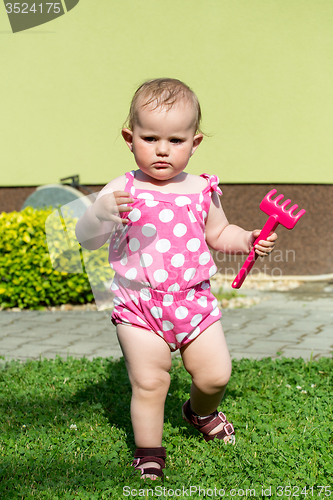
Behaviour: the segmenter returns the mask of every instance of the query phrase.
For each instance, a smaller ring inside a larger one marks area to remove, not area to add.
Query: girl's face
[[[128,129],[123,129],[122,134],[126,142],[135,156],[135,160],[140,170],[146,175],[155,180],[162,182],[173,178],[182,172],[185,168],[190,158],[199,145],[203,137],[202,133],[195,135],[194,125],[195,113],[192,105],[186,102],[177,103],[170,109],[160,108],[154,109],[149,105],[139,111],[137,117],[137,121],[132,132]]]

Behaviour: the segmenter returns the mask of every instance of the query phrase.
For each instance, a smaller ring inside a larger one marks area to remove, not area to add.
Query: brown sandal
[[[216,437],[218,439],[223,439],[227,436],[232,436],[230,441],[233,445],[235,442],[235,433],[233,425],[229,423],[225,415],[221,412],[217,412],[217,410],[207,417],[201,418],[192,411],[190,405],[190,399],[183,406],[182,411],[182,415],[183,419],[202,433],[204,438],[206,442],[212,440]],[[215,434],[209,434],[209,432],[216,428],[220,423],[224,423],[223,429]]]
[[[141,470],[141,476],[149,474],[159,477],[163,478],[164,476],[162,469],[165,468],[166,451],[164,447],[159,447],[155,448],[140,448],[136,449],[133,462],[131,465],[135,467],[135,470]],[[141,468],[141,466],[148,462],[154,462],[158,463],[161,467],[161,469],[153,467]]]

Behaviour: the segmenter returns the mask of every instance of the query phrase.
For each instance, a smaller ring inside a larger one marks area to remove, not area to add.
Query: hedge
[[[0,213],[0,307],[4,309],[14,307],[36,309],[68,303],[76,304],[92,302],[94,298],[86,270],[87,266],[94,272],[89,272],[89,277],[93,276],[97,286],[105,290],[104,282],[112,276],[112,271],[108,265],[105,245],[100,250],[92,252],[85,250],[81,251],[74,234],[76,219],[59,217],[62,212],[53,209],[39,210],[28,207],[20,212]]]

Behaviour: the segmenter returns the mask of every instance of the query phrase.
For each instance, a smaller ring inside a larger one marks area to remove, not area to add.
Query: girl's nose
[[[166,156],[169,154],[169,146],[167,141],[157,141],[156,148],[156,153],[157,155]]]

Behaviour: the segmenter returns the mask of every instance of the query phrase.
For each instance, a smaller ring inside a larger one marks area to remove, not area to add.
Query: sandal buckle
[[[228,422],[223,428],[223,429],[226,433],[228,436],[233,434],[234,432],[234,428],[232,424]]]
[[[222,421],[222,422],[226,422],[227,420],[227,419],[223,412],[219,412],[218,415]]]

